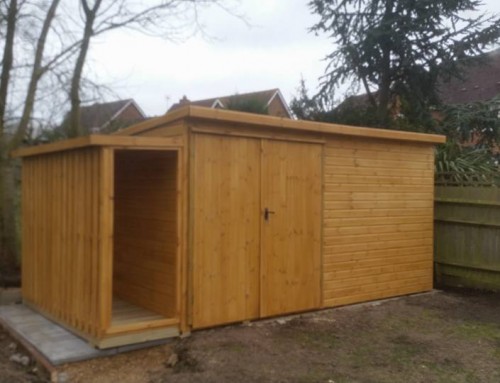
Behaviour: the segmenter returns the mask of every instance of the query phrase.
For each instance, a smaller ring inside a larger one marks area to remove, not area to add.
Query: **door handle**
[[[266,207],[264,211],[264,217],[265,221],[269,221],[270,216],[271,214],[275,214],[275,211],[268,210],[270,209]]]

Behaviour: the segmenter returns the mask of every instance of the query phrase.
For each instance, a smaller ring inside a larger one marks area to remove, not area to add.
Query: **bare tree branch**
[[[42,66],[42,62],[44,54],[47,37],[60,0],[53,0],[47,12],[37,44],[31,77],[28,87],[21,119],[18,126],[16,133],[9,145],[10,149],[15,148],[22,140],[26,133],[31,116],[33,111],[36,94],[39,81],[44,72],[44,68]]]

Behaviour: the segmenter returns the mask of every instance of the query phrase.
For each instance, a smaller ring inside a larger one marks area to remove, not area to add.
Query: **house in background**
[[[492,99],[496,96],[500,95],[500,48],[485,54],[485,62],[480,62],[465,69],[461,79],[453,79],[446,83],[442,83],[439,87],[440,98],[443,104],[451,105],[452,104],[466,104],[481,101],[487,101]]]
[[[133,99],[128,99],[111,102],[103,103],[95,103],[91,105],[81,107],[81,118],[80,122],[84,132],[93,133],[107,133],[122,129],[136,123],[143,121],[147,118],[143,111]]]
[[[246,93],[232,95],[192,101],[185,96],[177,103],[171,106],[167,113],[187,105],[201,106],[216,109],[238,109],[232,107],[238,105],[242,105],[253,102],[260,104],[266,107],[268,115],[287,118],[292,118],[292,114],[280,90],[276,88],[268,90]]]
[[[468,104],[481,101],[488,101],[500,95],[500,49],[485,53],[484,59],[464,68],[461,78],[454,78],[447,82],[439,82],[437,90],[442,104],[447,105],[453,105]],[[366,93],[348,97],[335,108],[339,111],[362,110],[370,106],[369,98]],[[400,101],[395,97],[391,110],[391,112],[394,116],[400,112]],[[434,116],[439,119],[439,114],[435,112]],[[376,96],[376,91],[372,93]]]

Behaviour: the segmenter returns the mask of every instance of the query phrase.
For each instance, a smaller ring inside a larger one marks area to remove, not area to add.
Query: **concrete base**
[[[65,363],[81,361],[99,357],[111,356],[120,353],[167,343],[170,339],[163,339],[132,345],[101,350],[96,349],[90,345],[84,340],[57,324],[47,319],[37,312],[21,304],[0,306],[0,324],[16,338],[23,340],[31,345],[54,366],[60,365]]]

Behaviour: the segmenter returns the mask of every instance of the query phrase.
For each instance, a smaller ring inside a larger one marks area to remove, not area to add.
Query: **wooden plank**
[[[432,290],[432,285],[424,283],[415,283],[417,284],[404,285],[396,288],[390,289],[385,289],[381,291],[377,291],[352,295],[352,294],[344,297],[334,298],[330,298],[325,300],[325,306],[330,307],[339,306],[379,299],[394,297],[398,296],[424,292]]]
[[[188,202],[187,204],[189,186],[188,181],[188,171],[189,167],[188,158],[188,151],[184,146],[179,152],[177,174],[177,238],[178,236],[176,259],[177,268],[176,272],[178,276],[176,290],[176,309],[175,316],[180,318],[180,328],[181,334],[185,334],[189,333],[187,309],[188,295],[187,291],[188,287],[187,265],[188,259]],[[182,136],[185,142],[188,140],[187,136]],[[187,134],[187,130],[184,130],[184,134]]]
[[[385,234],[396,234],[401,235],[401,233],[412,232],[429,231],[433,229],[433,222],[400,224],[393,224],[389,221],[386,225],[343,227],[343,226],[331,228],[327,231],[329,235],[356,236],[362,235]],[[383,240],[383,236],[379,239]],[[361,236],[356,238],[361,239]]]
[[[395,200],[410,201],[432,201],[433,192],[360,192],[332,192],[331,194],[325,191],[325,199],[329,201],[391,201]]]
[[[331,124],[282,118],[217,109],[213,109],[191,106],[184,108],[186,118],[187,117],[223,122],[243,123],[265,129],[269,127],[273,127],[297,131],[318,132],[328,134],[333,134],[360,137],[364,137],[381,138],[394,140],[436,143],[441,143],[445,142],[445,136],[389,130],[371,128],[357,127],[335,124]]]
[[[426,208],[404,208],[406,209],[395,208],[351,209],[332,209],[325,211],[324,216],[325,220],[333,218],[358,218],[397,217],[402,217],[409,216],[413,217],[418,216],[430,216],[432,212],[432,207],[428,207]]]
[[[265,130],[270,127],[292,131],[300,131],[313,133],[333,134],[345,136],[379,138],[391,140],[408,141],[412,141],[426,143],[441,143],[445,142],[445,137],[437,135],[408,132],[341,125],[289,119],[232,111],[191,106],[186,107],[167,114],[164,116],[141,123],[124,130],[119,133],[125,135],[134,135],[160,126],[169,124],[183,118],[188,118],[192,120],[198,120],[214,122],[237,123],[241,123],[252,126],[258,129]]]
[[[112,277],[113,273],[112,269],[113,263],[113,209],[114,187],[113,183],[114,165],[114,151],[105,147],[101,149],[100,178],[99,203],[100,219],[100,239],[99,280],[99,337],[109,328],[111,323],[112,301],[113,282]]]
[[[267,209],[273,212],[261,225],[261,317],[308,310],[320,307],[321,303],[321,167],[322,149],[321,145],[263,140],[262,145],[262,183],[261,212]]]
[[[333,218],[325,218],[324,222],[325,228],[330,229],[339,230],[342,228],[379,226],[413,224],[424,224],[433,222],[432,216],[418,215],[416,216],[405,216],[387,217],[383,216],[379,217],[361,218],[349,218],[345,217]]]
[[[127,136],[105,135],[91,135],[87,136],[70,139],[42,145],[21,148],[11,153],[12,157],[25,157],[77,149],[92,146],[106,146],[118,148],[139,149],[155,149],[162,150],[168,148],[177,148],[182,146],[183,142],[182,137],[137,137]]]
[[[390,153],[403,153],[427,155],[433,152],[433,146],[425,143],[402,141],[395,141],[378,138],[367,138],[343,136],[333,137],[328,140],[328,145],[325,149],[325,152],[330,155],[339,149],[353,149],[357,151],[365,150]]]
[[[413,153],[407,150],[404,152],[396,152],[384,151],[382,148],[378,147],[371,149],[359,148],[359,143],[356,148],[334,147],[330,146],[326,148],[325,157],[335,162],[337,158],[344,158],[348,159],[357,158],[361,158],[367,160],[385,160],[406,162],[409,161],[419,163],[433,164],[434,155],[429,149],[426,154],[418,153]]]
[[[193,328],[200,328],[259,317],[259,280],[260,192],[260,140],[196,134],[195,138],[193,171],[196,184],[193,194],[193,291]]]
[[[92,339],[90,340],[97,348],[104,349],[128,345],[138,343],[142,343],[155,340],[177,337],[179,334],[179,330],[177,325],[172,325],[174,326],[146,329],[139,329],[134,332],[126,332],[118,334],[110,335],[100,339]]]
[[[435,165],[431,162],[424,161],[426,162],[409,161],[404,159],[398,160],[389,160],[385,159],[381,160],[360,158],[358,156],[349,158],[343,157],[330,158],[330,164],[334,166],[347,167],[374,168],[385,169],[383,168],[396,169],[423,170],[433,170]]]
[[[423,185],[428,185],[428,181],[433,176],[419,177],[412,177],[407,174],[403,177],[399,176],[366,175],[346,174],[342,175],[334,173],[332,174],[325,174],[325,186],[333,186],[340,183],[370,185],[414,185],[418,186]]]
[[[187,135],[188,151],[186,154],[187,170],[188,174],[187,183],[187,189],[188,193],[186,202],[187,204],[188,217],[187,221],[187,249],[186,254],[187,256],[184,262],[186,268],[185,273],[186,279],[185,283],[186,291],[185,300],[185,312],[186,316],[182,323],[185,328],[189,328],[190,332],[193,325],[194,309],[194,247],[194,223],[195,211],[194,206],[196,185],[195,166],[196,135],[192,133],[188,130]]]
[[[416,177],[429,179],[433,180],[434,174],[434,169],[431,168],[427,169],[419,169],[380,167],[375,168],[355,166],[348,166],[327,162],[325,164],[327,177],[342,179],[342,176],[347,176],[351,175],[360,176],[373,176],[380,177],[378,176],[401,177]]]
[[[380,201],[376,200],[368,201],[350,201],[346,200],[340,201],[329,201],[325,199],[325,212],[333,210],[344,210],[350,208],[354,210],[361,209],[394,209],[398,208],[402,209],[411,208],[432,208],[434,202],[431,200],[384,200]]]
[[[119,334],[129,334],[135,331],[140,331],[143,333],[148,330],[175,326],[176,328],[179,322],[179,321],[176,317],[171,319],[155,319],[147,321],[143,321],[126,324],[119,324],[115,325],[106,331],[106,337]]]
[[[324,143],[325,139],[322,137],[315,137],[309,133],[310,134],[288,134],[279,130],[258,130],[246,128],[240,125],[210,124],[206,122],[200,124],[190,124],[195,126],[190,128],[193,133],[214,134],[229,137],[263,138],[268,139],[288,141],[314,143]]]

